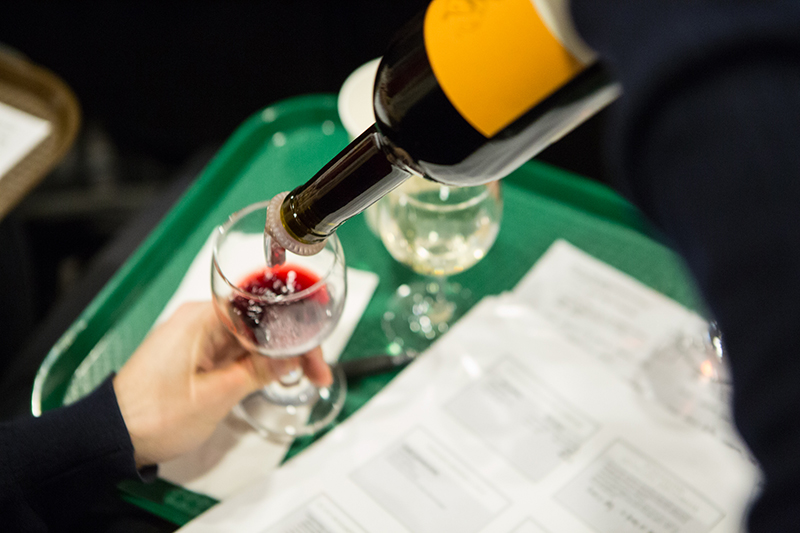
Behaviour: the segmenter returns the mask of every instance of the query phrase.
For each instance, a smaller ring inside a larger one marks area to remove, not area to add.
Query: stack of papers
[[[512,293],[483,300],[445,336],[354,415],[306,451],[255,484],[208,511],[180,530],[189,533],[230,531],[268,533],[445,533],[668,533],[740,532],[744,512],[757,486],[757,470],[734,435],[722,430],[727,420],[724,405],[718,407],[719,425],[698,425],[689,413],[679,413],[642,392],[640,369],[655,349],[682,328],[695,328],[703,320],[667,298],[563,242],[556,243]]]

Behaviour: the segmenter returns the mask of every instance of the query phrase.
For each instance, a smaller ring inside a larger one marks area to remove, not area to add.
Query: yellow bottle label
[[[426,11],[424,23],[424,36],[427,55],[434,74],[448,99],[462,116],[477,130],[487,137],[491,137],[580,73],[594,58],[576,36],[568,21],[565,0],[433,0]]]

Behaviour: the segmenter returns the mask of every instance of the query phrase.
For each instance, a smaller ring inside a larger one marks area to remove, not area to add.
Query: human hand
[[[274,379],[286,369],[286,361],[280,362],[280,368],[268,358],[245,351],[221,323],[210,302],[183,304],[167,322],[160,325],[150,333],[114,378],[113,383],[120,410],[131,437],[137,467],[158,463],[188,452],[206,440],[229,411],[246,396]],[[297,359],[307,376],[315,385],[324,386],[332,384],[332,374],[318,347]]]

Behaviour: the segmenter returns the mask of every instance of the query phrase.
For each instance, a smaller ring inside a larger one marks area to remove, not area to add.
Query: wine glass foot
[[[315,434],[332,423],[341,411],[346,395],[346,382],[342,370],[337,366],[332,366],[333,382],[330,386],[321,388],[314,386],[304,377],[297,384],[288,387],[277,383],[273,383],[249,395],[235,409],[236,414],[247,422],[262,435],[273,440],[288,441],[297,437]]]
[[[382,319],[382,327],[391,345],[396,345],[396,351],[411,351],[421,352],[450,329],[456,320],[462,316],[474,302],[470,289],[463,288],[457,283],[438,280],[424,280],[402,285],[396,290]]]

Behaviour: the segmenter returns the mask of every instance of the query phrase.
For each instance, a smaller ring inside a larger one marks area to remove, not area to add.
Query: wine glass
[[[398,286],[381,323],[391,343],[389,348],[391,352],[409,351],[420,352],[444,332],[468,309],[472,302],[471,290],[449,280],[447,276],[467,270],[483,258],[496,240],[499,229],[503,205],[500,183],[496,182],[474,187],[450,187],[414,176],[380,200],[377,205],[377,228],[382,242],[393,258],[427,278]]]
[[[281,440],[314,433],[329,424],[341,410],[346,392],[344,376],[336,366],[332,367],[334,381],[329,387],[317,387],[303,375],[300,356],[320,344],[331,332],[341,316],[346,294],[345,262],[341,243],[335,235],[328,238],[323,251],[311,256],[300,256],[286,250],[285,263],[269,267],[264,252],[265,239],[264,231],[268,201],[251,205],[235,213],[217,229],[214,239],[211,280],[213,298],[217,314],[228,329],[246,349],[272,359],[271,367],[278,376],[276,380],[245,398],[236,408],[236,412],[263,435]]]
[[[689,325],[674,334],[663,344],[654,350],[642,365],[639,383],[640,390],[663,407],[691,424],[713,434],[725,435],[732,432],[731,426],[730,403],[732,387],[727,362],[727,355],[721,331],[715,320]]]

